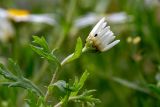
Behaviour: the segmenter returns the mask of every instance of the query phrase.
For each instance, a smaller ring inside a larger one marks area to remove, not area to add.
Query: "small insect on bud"
[[[86,44],[90,44],[91,45],[98,50],[102,52],[109,50],[111,48],[120,42],[120,40],[115,40],[114,42],[115,37],[113,33],[110,29],[110,26],[107,26],[107,22],[106,22],[105,18],[102,18],[95,26],[90,33],[86,40]]]

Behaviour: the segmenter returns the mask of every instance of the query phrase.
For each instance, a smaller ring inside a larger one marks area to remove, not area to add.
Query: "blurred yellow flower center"
[[[29,11],[25,10],[12,9],[8,9],[8,14],[11,16],[28,16],[29,15]]]

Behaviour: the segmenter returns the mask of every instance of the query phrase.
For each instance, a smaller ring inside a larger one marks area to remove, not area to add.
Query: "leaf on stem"
[[[88,106],[92,106],[91,107],[95,106],[96,103],[100,103],[102,101],[98,100],[100,99],[94,98],[92,94],[93,94],[93,92],[97,91],[93,89],[94,90],[86,90],[80,95],[78,95],[76,100],[78,100],[82,102],[86,102]]]
[[[52,86],[56,86],[57,88],[63,92],[65,92],[67,83],[63,80],[60,80],[58,81],[53,84],[52,85]]]
[[[57,58],[49,48],[47,43],[45,39],[44,38],[44,37],[33,36],[33,40],[34,38],[33,42],[34,43],[30,45],[33,51],[34,51],[38,54],[43,58],[47,59],[50,63],[56,63],[59,67],[60,65],[60,63]]]
[[[76,90],[75,91],[71,93],[71,97],[72,96],[78,95],[77,94],[82,87],[83,87],[85,82],[89,75],[89,72],[86,70],[82,75],[79,81],[76,79],[75,78],[74,86]]]
[[[5,67],[4,66],[3,64],[0,64],[0,75],[4,76],[6,79],[10,80],[10,82],[2,82],[0,85],[4,85],[10,87],[20,87],[31,91],[35,93],[39,96],[43,96],[43,94],[39,88],[29,80],[27,78],[23,77],[20,67],[11,59],[9,59],[9,68],[10,68],[9,70]],[[16,75],[12,73],[13,72],[16,72],[17,75]],[[11,73],[10,71],[11,71],[13,71]]]
[[[16,73],[19,78],[22,78],[23,77],[22,72],[20,68],[17,64],[18,63],[15,63],[10,57],[8,60],[9,64],[9,68],[14,72]]]
[[[79,80],[77,79],[79,78],[76,78],[74,84],[72,86],[65,82],[66,81],[60,80],[53,84],[53,86],[57,86],[60,90],[64,92],[65,90],[66,94],[65,95],[58,104],[57,103],[54,107],[66,106],[69,101],[77,101],[87,104],[88,106],[92,106],[93,107],[96,103],[100,103],[100,100],[96,98],[94,98],[92,94],[93,94],[93,92],[97,91],[95,90],[86,90],[81,93],[83,94],[78,94],[80,90],[81,90],[84,85],[85,82],[88,77],[89,73],[88,74],[87,69],[83,74]]]
[[[82,52],[83,44],[82,46],[82,41],[80,37],[78,37],[76,45],[75,50],[73,54],[71,54],[70,58],[69,56],[65,63],[71,62],[72,61],[80,57]]]

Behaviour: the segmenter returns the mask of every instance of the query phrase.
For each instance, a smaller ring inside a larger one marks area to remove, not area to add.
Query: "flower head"
[[[30,14],[29,11],[25,10],[15,9],[9,9],[7,10],[8,16],[9,18],[18,22],[25,21],[27,21],[29,17]]]
[[[56,22],[53,17],[53,15],[49,14],[31,14],[28,10],[18,9],[7,9],[9,10],[1,9],[0,7],[0,17],[7,18],[5,19],[10,19],[16,22],[31,22],[40,23],[44,23],[52,26],[56,24]]]
[[[86,40],[86,45],[91,45],[97,49],[98,50],[102,52],[103,52],[108,50],[120,42],[120,40],[115,40],[114,42],[115,37],[112,31],[110,30],[110,26],[107,26],[107,23],[105,19],[106,18],[102,18],[95,26],[90,33]]]

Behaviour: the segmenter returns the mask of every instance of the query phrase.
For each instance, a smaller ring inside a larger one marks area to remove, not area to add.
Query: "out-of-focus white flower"
[[[160,1],[158,0],[144,0],[145,5],[149,7],[153,7],[158,6],[160,5]]]
[[[13,37],[15,32],[14,31],[13,27],[9,21],[5,18],[0,17],[0,41],[2,42],[6,42]]]
[[[6,11],[6,10],[0,8],[0,17],[3,18],[7,18],[8,16],[7,12]]]
[[[122,24],[128,22],[132,20],[132,17],[128,15],[124,12],[118,12],[120,13],[116,13],[108,14],[108,16],[106,18],[107,21],[113,24]]]
[[[107,26],[107,23],[105,18],[102,18],[95,26],[90,33],[86,40],[86,45],[88,44],[93,46],[94,47],[98,50],[102,52],[109,50],[111,48],[120,42],[120,40],[115,40],[114,42],[115,37],[113,33],[110,29],[110,26]]]
[[[82,28],[87,26],[95,24],[100,18],[102,16],[98,16],[97,14],[90,13],[82,17],[75,20],[74,23],[74,27]]]
[[[81,28],[83,28],[87,26],[95,24],[99,19],[100,21],[100,18],[104,16],[104,15],[99,15],[95,13],[91,13],[87,14],[87,15],[80,18],[76,19],[74,23],[74,27]],[[107,15],[106,20],[111,24],[121,24],[132,21],[133,20],[132,16],[128,15],[124,12],[117,12],[119,13],[114,13],[105,15],[106,17]]]
[[[0,17],[2,17],[10,19],[16,22],[32,22],[41,23],[45,23],[50,25],[54,25],[56,22],[52,16],[48,14],[29,14],[31,13],[27,10],[11,9],[6,10],[2,9],[0,9]]]
[[[7,10],[6,11],[8,15],[8,19],[9,18],[17,22],[21,22],[26,21],[29,19],[29,15],[30,15],[29,11],[25,10],[9,9]]]

